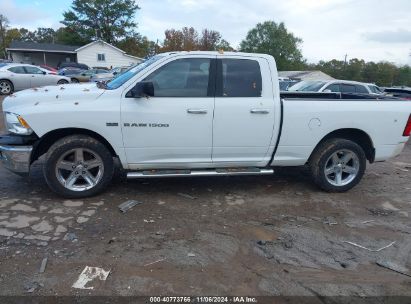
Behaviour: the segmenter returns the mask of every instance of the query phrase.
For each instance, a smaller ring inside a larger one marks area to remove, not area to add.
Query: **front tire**
[[[71,82],[74,83],[79,83],[79,80],[75,78],[71,78]]]
[[[66,80],[62,79],[58,81],[57,84],[60,85],[68,84],[69,82]]]
[[[344,192],[349,190],[358,184],[363,177],[366,167],[366,157],[362,148],[354,142],[349,140],[336,138],[328,140],[318,146],[311,158],[309,164],[312,177],[317,186],[326,191],[331,192]]]
[[[112,179],[114,169],[113,158],[109,150],[101,143],[97,140],[91,137],[83,135],[73,135],[61,139],[51,146],[47,153],[43,171],[45,179],[48,185],[55,193],[68,198],[81,198],[93,196],[105,189]]]
[[[0,80],[0,95],[9,95],[13,93],[14,89],[13,84],[8,80]]]

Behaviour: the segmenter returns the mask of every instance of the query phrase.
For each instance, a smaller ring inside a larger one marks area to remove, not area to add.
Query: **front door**
[[[268,157],[268,152],[273,133],[274,121],[274,111],[273,86],[268,61],[264,58],[218,55],[217,76],[213,132],[213,148],[212,159],[214,163],[231,162],[241,165],[242,164],[257,165]]]
[[[50,84],[48,80],[47,81],[47,76],[43,71],[36,67],[30,66],[24,66],[24,70],[25,69],[27,74],[30,75],[31,81],[31,86],[32,88],[37,87],[48,85]]]
[[[123,139],[127,160],[130,165],[130,169],[147,168],[175,168],[200,167],[204,164],[211,163],[212,139],[212,130],[214,103],[215,56],[204,56],[196,57],[190,56],[190,58],[171,59],[142,80],[152,82],[154,86],[154,97],[144,98],[127,98],[124,91],[121,104]]]

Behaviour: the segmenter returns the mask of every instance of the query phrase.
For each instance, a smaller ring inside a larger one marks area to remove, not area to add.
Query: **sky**
[[[181,28],[185,26],[192,26],[200,31],[204,28],[216,30],[234,47],[238,47],[242,39],[244,39],[248,31],[258,23],[270,20],[277,22],[284,22],[287,28],[298,37],[304,39],[301,47],[303,55],[308,61],[313,63],[323,60],[350,58],[361,58],[367,61],[389,61],[400,65],[411,64],[411,0],[245,0],[135,0],[141,8],[136,15],[139,32],[154,41],[164,39],[164,30],[171,28]],[[62,13],[70,7],[72,0],[0,0],[0,12],[9,18],[11,27],[25,27],[32,30],[38,27],[49,27],[58,28],[62,19]]]

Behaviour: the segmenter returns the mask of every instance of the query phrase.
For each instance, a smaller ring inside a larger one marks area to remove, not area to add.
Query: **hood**
[[[85,84],[71,84],[33,88],[14,93],[3,100],[3,110],[13,112],[15,108],[25,108],[35,106],[40,104],[43,105],[47,104],[71,102],[93,100],[104,94],[105,90],[97,87],[95,83],[87,83]]]

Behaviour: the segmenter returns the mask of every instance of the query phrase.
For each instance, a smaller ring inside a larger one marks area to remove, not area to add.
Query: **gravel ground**
[[[81,200],[64,200],[51,193],[44,182],[41,171],[41,162],[36,164],[29,179],[20,178],[0,167],[0,295],[247,295],[251,296],[264,295],[356,296],[411,295],[411,278],[379,266],[375,263],[390,263],[411,274],[411,183],[411,144],[400,156],[387,162],[370,165],[362,182],[348,193],[332,194],[319,191],[311,182],[305,168],[280,168],[274,176],[248,177],[226,177],[144,180],[126,181],[119,173],[105,193],[93,198]],[[89,283],[94,289],[85,290],[71,288],[86,265],[112,271],[104,282],[96,279]],[[131,198],[143,202],[124,213],[119,212],[118,205]],[[369,251],[346,242],[352,242],[373,250],[392,245],[379,251]],[[38,273],[43,258],[48,258],[44,273]]]

